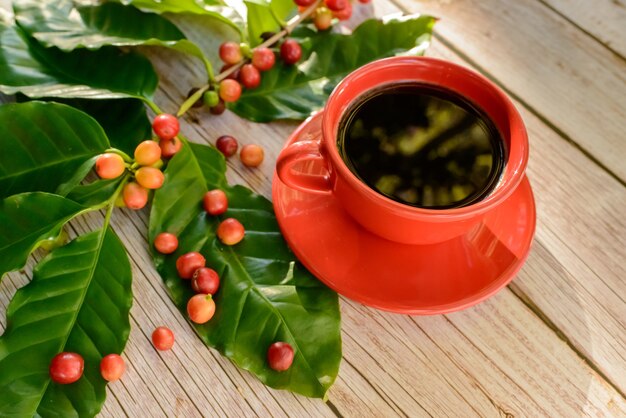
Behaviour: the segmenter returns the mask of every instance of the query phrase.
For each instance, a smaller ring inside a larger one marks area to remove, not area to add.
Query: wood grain
[[[442,17],[435,30],[445,42],[473,64],[489,74],[529,108],[570,140],[577,144],[624,182],[626,178],[626,148],[623,143],[626,126],[626,61],[612,53],[573,25],[538,1],[513,1],[487,0],[474,2],[439,0],[394,0],[406,10],[430,13]],[[595,2],[589,2],[587,7],[597,7]]]
[[[626,57],[626,3],[622,0],[596,0],[592,2],[584,0],[538,0],[563,16],[595,38],[617,54]]]
[[[620,208],[626,208],[626,189],[603,170],[594,166],[577,148],[568,143],[520,103],[516,102],[529,132],[531,155],[528,169],[538,206],[538,218],[536,240],[530,260],[510,288],[553,326],[562,337],[615,383],[623,395],[626,390],[626,305],[624,299],[626,292],[626,269],[622,260],[626,259],[626,221]],[[436,40],[427,53],[465,65],[469,64],[458,55]],[[390,13],[396,11],[393,5],[382,7],[380,2],[375,4],[379,13]],[[535,256],[538,250],[542,256]]]
[[[559,121],[533,110],[548,99],[531,90],[524,97],[533,111],[517,103],[529,130],[531,145],[529,173],[538,204],[538,230],[531,256],[515,281],[493,298],[464,312],[434,317],[413,317],[383,313],[342,298],[344,360],[328,404],[267,388],[247,372],[241,371],[213,350],[206,348],[174,307],[148,256],[146,237],[147,213],[123,210],[115,212],[112,224],[127,247],[133,268],[135,301],[132,310],[132,333],[124,355],[130,368],[122,380],[109,386],[109,397],[101,415],[105,417],[132,416],[350,416],[625,416],[626,338],[625,266],[626,228],[622,209],[626,207],[626,189],[553,128]],[[204,111],[193,111],[183,125],[183,132],[196,142],[213,142],[220,134],[232,134],[243,143],[262,143],[267,157],[260,170],[245,169],[236,158],[229,159],[228,181],[245,184],[269,197],[274,161],[286,137],[298,125],[290,121],[260,125],[241,120],[230,113],[215,118]],[[162,82],[156,100],[166,111],[174,111],[190,88],[203,82],[203,74],[198,62],[161,49],[153,58]],[[494,43],[479,36],[447,46],[436,41],[429,54],[469,65],[457,52],[473,42],[478,56]],[[0,330],[5,326],[4,309],[16,288],[26,283],[35,262],[42,256],[38,253],[23,273],[11,273],[0,285]],[[151,331],[161,324],[173,329],[178,339],[173,351],[162,353],[153,349],[150,342]],[[480,66],[506,86],[518,86],[518,71],[503,72],[501,62],[492,69]],[[72,223],[72,234],[100,227],[102,215],[93,214]],[[566,73],[559,79],[544,77],[555,93],[566,88],[573,79]],[[377,0],[374,6],[378,14],[398,11],[393,3]],[[522,15],[529,16],[546,11],[529,4]],[[408,6],[412,12],[425,9],[416,1]],[[559,105],[560,96],[553,96],[549,106]],[[552,64],[548,60],[541,72],[547,74]],[[444,19],[457,19],[449,9]],[[569,27],[578,36],[588,36]],[[618,143],[617,153],[626,150]]]
[[[517,102],[529,133],[531,154],[528,171],[534,190],[537,206],[537,231],[533,251],[527,264],[511,287],[520,297],[529,297],[534,307],[552,320],[554,324],[585,356],[591,358],[619,387],[623,394],[626,390],[626,355],[623,349],[626,339],[626,304],[624,298],[626,294],[626,267],[622,262],[626,257],[626,220],[618,208],[626,208],[626,189],[603,170],[593,166],[587,158]],[[461,63],[458,56],[436,42],[428,53]]]

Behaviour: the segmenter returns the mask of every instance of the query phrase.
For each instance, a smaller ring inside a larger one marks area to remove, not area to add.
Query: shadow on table
[[[586,309],[568,278],[568,272],[536,241],[531,256],[513,284],[486,301],[466,310],[446,315],[415,317],[382,312],[342,298],[344,357],[352,368],[357,368],[374,390],[409,415],[419,414],[418,409],[427,414],[438,415],[470,415],[491,416],[496,414],[518,416],[582,416],[588,414],[610,415],[617,412],[605,400],[615,392],[584,362],[579,347],[591,353],[594,349]],[[575,330],[575,335],[566,335],[558,329],[556,323],[565,323]],[[530,288],[534,291],[532,299],[524,292]],[[544,312],[549,311],[555,323],[548,320]]]

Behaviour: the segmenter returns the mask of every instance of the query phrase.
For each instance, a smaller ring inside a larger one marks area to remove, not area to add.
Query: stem
[[[165,113],[156,105],[157,104],[146,98],[142,98],[142,99],[147,106],[156,114],[158,115],[162,113]]]
[[[107,229],[110,223],[110,219],[113,211],[115,207],[115,200],[119,194],[120,190],[119,187],[114,194],[113,196],[114,198],[108,204],[107,209],[104,220],[103,229],[104,233],[106,233],[106,229]],[[125,181],[121,183],[125,185]]]
[[[293,30],[297,26],[304,20],[313,14],[322,1],[323,0],[316,0],[315,2],[300,14],[294,17],[286,23],[285,27],[270,38],[255,48],[255,49],[259,48],[268,47],[274,44],[281,39],[289,35]],[[223,80],[236,71],[249,61],[248,59],[244,59],[237,63],[215,77],[215,82],[218,83]]]
[[[117,188],[106,204],[107,206],[107,211],[105,215],[104,224],[104,231],[108,227],[112,213],[115,207],[115,203],[119,195],[130,178],[130,173],[126,173],[124,179],[122,180]]]
[[[178,117],[180,117],[186,113],[195,103],[197,101],[202,99],[202,95],[207,91],[211,84],[211,79],[208,84],[202,87],[184,101],[181,105],[176,115]]]
[[[121,156],[126,163],[132,163],[133,161],[133,159],[124,152],[116,148],[110,148],[105,151],[107,153],[113,153],[118,155]]]
[[[215,77],[213,68],[211,63],[207,61],[205,63],[207,71],[208,79],[210,83],[214,82]]]

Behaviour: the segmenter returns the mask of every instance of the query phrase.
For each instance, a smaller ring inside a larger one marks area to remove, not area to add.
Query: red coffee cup
[[[506,94],[486,78],[468,69],[444,60],[426,57],[392,57],[367,64],[350,74],[334,89],[323,111],[321,137],[295,143],[282,151],[277,160],[277,173],[281,181],[289,187],[311,193],[332,193],[351,217],[369,231],[392,241],[408,244],[429,244],[444,241],[465,233],[481,221],[487,212],[495,208],[513,193],[524,177],[528,158],[528,140],[526,130],[520,115]],[[505,165],[499,182],[492,192],[483,199],[467,206],[448,209],[434,209],[420,208],[400,203],[380,194],[360,180],[348,167],[343,160],[337,147],[337,136],[340,122],[344,114],[353,103],[369,91],[386,85],[409,82],[428,84],[455,92],[482,109],[495,124],[504,142],[505,152]],[[314,159],[321,160],[326,168],[326,173],[318,176],[304,175],[296,171],[295,164]]]

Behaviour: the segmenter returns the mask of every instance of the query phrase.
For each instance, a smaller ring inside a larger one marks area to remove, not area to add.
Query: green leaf
[[[156,89],[158,79],[150,62],[144,57],[135,53],[125,53],[114,47],[104,47],[96,51],[78,50],[68,53],[55,48],[46,48],[28,36],[12,22],[0,15],[0,91],[6,94],[22,93],[31,98],[48,97],[105,99],[133,97],[143,99],[150,98]]]
[[[115,179],[107,180],[97,180],[88,184],[75,186],[68,194],[67,198],[72,200],[82,205],[89,207],[98,206],[112,197],[124,179],[124,175]]]
[[[63,225],[71,219],[88,209],[66,198],[48,193],[34,192],[11,196],[0,201],[0,281],[5,273],[22,268],[31,252],[35,250],[43,241],[55,238],[59,233]]]
[[[197,45],[201,49],[208,60],[216,65],[221,64],[221,60],[219,56],[219,46],[226,41],[231,41],[240,42],[242,38],[241,33],[230,25],[206,15],[185,13],[167,13],[167,18],[175,24],[184,32],[186,37]]]
[[[274,32],[280,29],[280,23],[273,17],[269,1],[259,0],[246,0],[245,3],[247,10],[247,20],[248,36],[251,46],[254,47],[263,42],[261,35],[265,32]]]
[[[291,36],[301,42],[303,49],[303,59],[295,66],[288,66],[278,61],[273,69],[263,73],[261,85],[257,88],[245,90],[237,102],[229,104],[229,108],[242,117],[259,122],[266,122],[278,119],[303,119],[323,107],[329,95],[337,83],[352,71],[369,62],[386,57],[403,54],[420,55],[429,44],[435,19],[428,16],[408,17],[366,21],[357,27],[351,35],[345,35],[328,32],[319,32],[305,28],[295,31]]]
[[[270,7],[275,17],[279,19],[284,23],[290,18],[296,15],[297,11],[297,7],[293,0],[270,0]]]
[[[74,173],[88,160],[109,148],[109,143],[104,132],[95,120],[82,112],[62,104],[39,102],[29,102],[0,106],[0,126],[4,127],[0,140],[0,198],[27,191],[39,191],[52,192],[74,177]]]
[[[287,19],[296,9],[293,0],[273,0],[269,1],[263,0],[245,0],[245,4],[247,9],[247,23],[249,40],[252,47],[256,46],[263,42],[261,35],[266,32],[276,32],[281,30],[281,26],[285,23]]]
[[[172,232],[179,237],[180,247],[175,254],[167,256],[155,254],[154,261],[176,305],[184,313],[187,300],[193,294],[189,281],[183,281],[177,276],[175,262],[178,256],[189,251],[200,251],[207,259],[207,265],[217,270],[221,277],[221,288],[215,296],[217,308],[214,318],[206,325],[195,325],[196,331],[206,344],[217,349],[240,367],[252,372],[263,382],[271,387],[285,389],[312,397],[323,397],[336,378],[341,358],[340,319],[337,295],[317,280],[298,263],[281,236],[270,201],[241,186],[228,187],[224,175],[225,166],[223,157],[215,149],[200,145],[185,144],[180,152],[169,162],[164,186],[155,193],[150,220],[150,242],[161,231]],[[287,341],[295,350],[294,363],[288,371],[280,373],[270,369],[266,362],[267,347],[275,341]],[[219,221],[226,217],[236,217],[246,227],[246,236],[241,243],[233,247],[223,246],[214,234]],[[217,187],[224,189],[229,199],[229,210],[221,217],[207,216],[201,206],[202,197],[207,190]]]
[[[128,5],[132,5],[140,9],[152,11],[158,13],[194,14],[207,16],[218,20],[229,25],[240,33],[243,32],[244,23],[242,18],[233,8],[226,6],[221,1],[197,0],[112,0]]]
[[[60,102],[78,109],[86,113],[95,119],[101,126],[104,130],[112,147],[117,148],[132,156],[137,145],[144,140],[152,138],[152,129],[150,121],[147,116],[146,108],[143,102],[137,99],[88,100],[86,99],[56,99]]]
[[[107,45],[120,46],[137,46],[141,45],[167,47],[197,57],[203,61],[208,71],[212,71],[211,66],[200,49],[193,43],[185,39],[184,35],[176,26],[166,19],[156,14],[142,12],[134,7],[109,2],[99,6],[75,7],[71,0],[21,0],[14,4],[15,17],[19,25],[31,36],[46,47],[56,47],[65,52],[70,52],[78,48],[84,48],[95,50]]]
[[[104,355],[122,352],[130,332],[129,311],[132,303],[131,270],[124,246],[109,228],[87,234],[52,252],[35,268],[32,281],[16,293],[7,310],[7,327],[0,340],[0,416],[5,417],[93,417],[99,412],[106,396],[106,382],[100,375],[99,364]],[[81,380],[69,385],[61,385],[51,381],[48,370],[51,358],[63,351],[79,353],[84,359],[85,369]]]
[[[95,156],[85,161],[76,169],[71,177],[67,181],[63,183],[58,186],[55,193],[60,196],[65,197],[81,183],[92,169],[93,168],[98,157]]]

